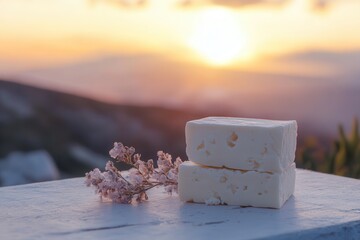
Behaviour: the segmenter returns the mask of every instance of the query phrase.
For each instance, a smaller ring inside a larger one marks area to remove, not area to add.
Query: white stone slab
[[[174,240],[183,239],[221,239],[233,237],[239,239],[360,239],[360,180],[334,176],[301,170],[297,170],[297,177],[295,194],[285,204],[281,209],[244,208],[231,206],[207,206],[203,204],[191,204],[181,202],[177,196],[169,196],[160,189],[156,189],[150,193],[150,201],[136,206],[106,203],[100,201],[91,188],[86,188],[83,184],[83,179],[74,179],[10,187],[0,188],[0,239],[84,239],[88,240],[97,239],[170,239]]]

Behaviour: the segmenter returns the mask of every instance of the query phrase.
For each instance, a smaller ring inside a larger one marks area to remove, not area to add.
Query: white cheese
[[[179,186],[179,196],[182,201],[204,203],[212,205],[221,204],[259,207],[280,208],[293,193],[295,184],[295,162],[281,173],[272,173],[252,171],[233,170],[224,168],[213,168],[202,166],[192,162],[188,161],[180,165],[178,182]]]
[[[280,121],[256,119],[216,117],[208,117],[202,119],[190,121],[186,124],[185,134],[186,136],[186,152],[190,160],[199,164],[216,167],[226,167],[235,169],[264,171],[275,172],[280,172],[289,166],[294,162],[296,145],[297,129],[297,125],[296,121]]]

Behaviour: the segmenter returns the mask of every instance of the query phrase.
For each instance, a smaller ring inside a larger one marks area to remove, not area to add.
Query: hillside
[[[250,117],[298,120],[303,132],[310,134],[336,135],[337,124],[341,123],[349,127],[353,117],[360,116],[360,107],[355,103],[360,102],[359,72],[354,70],[329,74],[325,76],[290,74],[215,68],[168,60],[154,56],[141,55],[137,56],[114,55],[95,58],[49,67],[28,70],[11,76],[11,80],[86,97],[116,104],[157,106],[197,111],[212,112],[219,109],[233,115]],[[294,58],[310,58],[301,55],[290,57],[281,61],[290,61]],[[354,68],[359,64],[353,61],[355,57],[349,57],[347,63],[353,62]],[[309,56],[318,55],[323,55],[314,53]],[[337,62],[332,65],[334,69]]]
[[[162,150],[170,152],[175,156],[185,157],[184,125],[188,120],[205,116],[204,114],[154,107],[128,106],[108,104],[81,97],[4,81],[0,81],[0,159],[12,152],[19,151],[46,150],[54,159],[60,171],[67,176],[81,176],[86,171],[96,166],[103,166],[108,151],[114,141],[121,141],[128,145],[135,146],[144,158],[154,158],[157,150]]]
[[[82,97],[5,81],[0,81],[0,160],[8,158],[14,160],[14,156],[24,156],[20,161],[31,161],[26,158],[34,159],[35,153],[40,151],[45,158],[45,164],[51,165],[49,157],[53,159],[61,177],[83,176],[85,172],[95,167],[103,168],[110,148],[114,141],[120,141],[127,145],[135,146],[138,152],[142,154],[144,159],[155,158],[157,150],[163,150],[186,160],[185,149],[184,128],[186,121],[210,115],[222,115],[248,117],[252,115],[242,115],[232,112],[219,112],[218,108],[213,108],[207,112],[197,112],[189,110],[178,110],[159,107],[120,105],[106,103]],[[298,120],[299,125],[298,148],[300,150],[309,135],[314,135],[322,146],[328,148],[331,140],[331,134],[325,135],[314,130],[314,126]],[[29,152],[30,157],[26,157],[22,152]],[[266,115],[259,115],[259,117],[269,117]],[[19,163],[15,163],[16,169]]]

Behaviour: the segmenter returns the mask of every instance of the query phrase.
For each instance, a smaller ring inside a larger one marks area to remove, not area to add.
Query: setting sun
[[[248,53],[246,50],[246,37],[237,22],[235,14],[232,11],[220,8],[211,8],[213,9],[208,9],[201,12],[195,26],[194,31],[189,40],[190,47],[194,50],[203,58],[210,63],[216,65],[226,65],[237,59],[244,59],[248,57]]]

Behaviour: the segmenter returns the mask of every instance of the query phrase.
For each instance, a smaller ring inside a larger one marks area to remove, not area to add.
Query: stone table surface
[[[360,181],[353,179],[324,174],[303,170],[297,170],[296,192],[281,209],[244,208],[235,206],[207,206],[202,204],[186,203],[180,202],[177,195],[169,196],[161,188],[150,191],[150,201],[135,206],[131,205],[114,204],[110,202],[102,202],[94,193],[94,189],[85,187],[82,178],[0,188],[0,239],[148,239],[225,239],[229,238],[242,239],[360,239]]]

